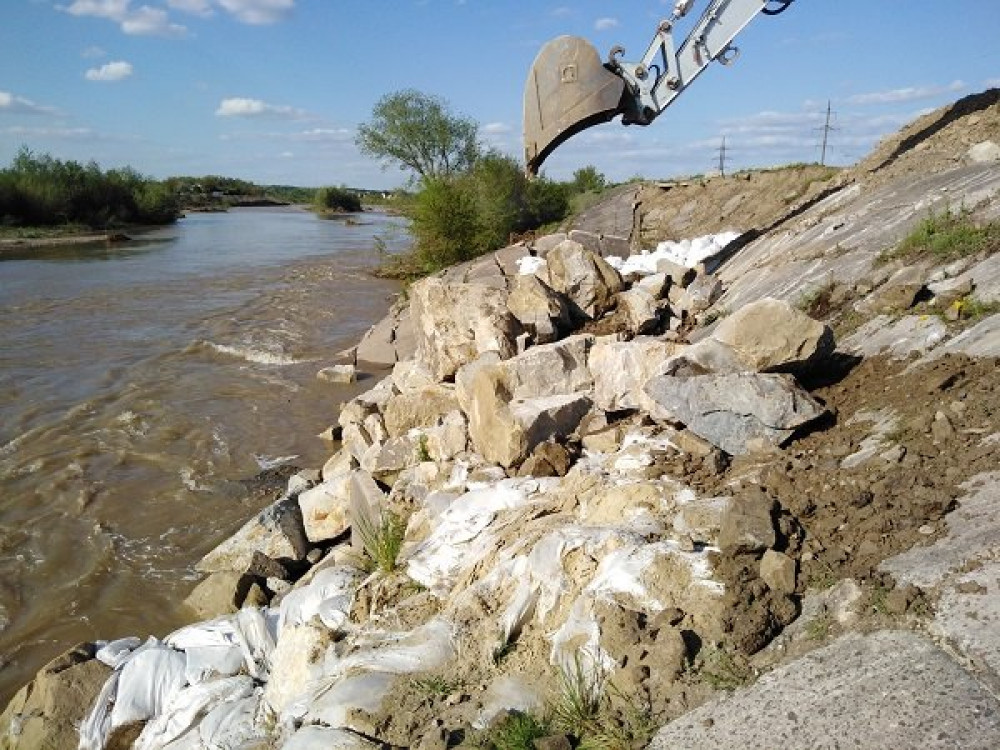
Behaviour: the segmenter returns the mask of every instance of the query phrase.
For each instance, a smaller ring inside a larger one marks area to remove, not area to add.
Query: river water
[[[127,635],[164,634],[186,620],[179,603],[197,581],[192,564],[257,511],[241,481],[283,461],[300,466],[321,466],[331,448],[315,436],[335,420],[339,404],[373,382],[344,386],[318,381],[314,374],[386,311],[398,286],[365,273],[378,261],[379,237],[394,252],[408,242],[403,220],[380,213],[365,213],[359,224],[322,220],[304,210],[288,208],[190,215],[175,225],[121,245],[48,249],[0,254],[0,706],[48,660],[76,642]]]

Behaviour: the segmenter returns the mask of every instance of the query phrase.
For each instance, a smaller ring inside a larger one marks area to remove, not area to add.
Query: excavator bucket
[[[524,93],[524,136],[526,165],[529,174],[536,174],[542,163],[555,148],[569,138],[587,128],[609,121],[621,112],[622,100],[625,85],[623,79],[611,72],[603,65],[595,48],[584,39],[572,36],[561,36],[549,42],[541,49],[529,73]]]

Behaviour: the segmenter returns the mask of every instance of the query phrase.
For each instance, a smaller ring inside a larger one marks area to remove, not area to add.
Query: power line
[[[820,129],[823,133],[822,143],[820,164],[825,165],[827,151],[830,132],[840,129],[832,126],[831,121],[833,113],[831,107],[831,102],[829,99],[824,124]]]
[[[725,166],[727,154],[726,143],[726,137],[723,135],[719,153],[718,168],[721,176],[726,177]]]

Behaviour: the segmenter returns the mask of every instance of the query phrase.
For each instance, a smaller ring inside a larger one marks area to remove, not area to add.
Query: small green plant
[[[703,677],[713,688],[730,691],[747,684],[753,679],[754,675],[752,668],[744,657],[723,648],[708,647],[700,656],[701,662],[700,671]]]
[[[726,307],[720,306],[708,311],[704,320],[704,326],[708,326],[728,316],[730,312]]]
[[[942,262],[958,259],[982,252],[992,253],[1000,250],[1000,222],[995,221],[977,226],[969,211],[964,210],[957,212],[947,209],[943,213],[931,214],[919,223],[916,228],[894,248],[884,251],[876,259],[882,264],[897,259],[910,261],[921,258],[929,257]]]
[[[410,680],[410,687],[415,691],[429,698],[443,698],[453,693],[462,686],[458,681],[448,679],[441,675],[427,675],[419,678],[414,678]]]
[[[806,639],[813,641],[823,641],[829,636],[832,624],[832,619],[829,613],[825,611],[808,623],[805,631]]]
[[[605,686],[605,676],[598,666],[590,670],[584,668],[577,654],[571,664],[560,667],[558,687],[558,692],[551,705],[552,722],[556,728],[579,737],[593,733],[599,729],[598,719]]]
[[[494,728],[489,734],[486,745],[497,750],[534,750],[534,740],[548,736],[553,732],[546,721],[530,714],[516,712],[511,714]]]
[[[880,582],[875,582],[869,596],[869,602],[872,609],[875,613],[882,615],[886,615],[890,614],[887,603],[892,588]]]
[[[993,301],[989,302],[985,302],[971,296],[967,296],[954,302],[951,306],[957,319],[963,321],[975,321],[996,314],[1000,311],[1000,302]]]
[[[425,434],[421,434],[418,443],[416,450],[416,457],[419,462],[427,462],[432,460],[431,457],[428,446],[428,439]]]
[[[637,703],[635,696],[625,694],[611,683],[607,690],[615,698],[621,714],[612,717],[611,711],[602,711],[596,728],[582,738],[579,747],[583,750],[628,750],[632,748],[646,747],[658,728],[649,706]]]
[[[407,522],[392,511],[386,510],[375,516],[353,518],[353,522],[360,537],[364,551],[364,562],[369,571],[379,570],[386,574],[396,570],[398,556],[402,546]]]

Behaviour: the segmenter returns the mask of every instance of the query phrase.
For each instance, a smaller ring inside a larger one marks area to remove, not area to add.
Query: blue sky
[[[7,164],[21,145],[62,158],[98,162],[105,168],[128,165],[153,176],[217,173],[269,183],[390,188],[404,182],[406,175],[359,155],[353,144],[355,130],[383,94],[410,87],[446,98],[454,111],[479,121],[484,142],[520,157],[522,89],[529,67],[542,43],[562,33],[590,38],[602,56],[617,42],[626,47],[625,59],[638,59],[672,4],[664,1],[360,0],[3,0],[0,12],[0,164]],[[846,164],[861,158],[878,140],[922,112],[1000,83],[1000,2],[992,0],[799,0],[777,18],[760,17],[737,39],[743,56],[730,69],[714,65],[649,128],[625,127],[615,122],[587,131],[559,148],[546,165],[547,175],[562,179],[589,163],[616,181],[639,175],[656,178],[709,171],[725,135],[732,168],[816,160],[827,99],[835,112],[828,163]]]

